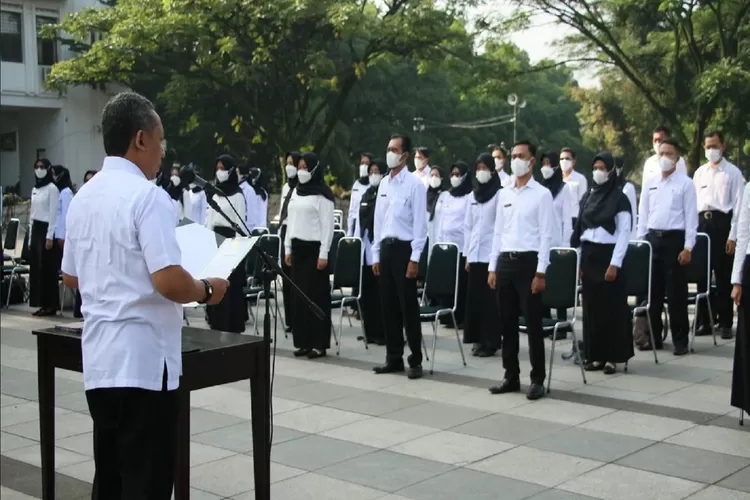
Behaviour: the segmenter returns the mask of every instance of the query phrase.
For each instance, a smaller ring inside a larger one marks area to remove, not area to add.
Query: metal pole
[[[516,137],[517,109],[517,103],[518,102],[514,103],[513,116],[513,141],[515,145],[517,139]]]

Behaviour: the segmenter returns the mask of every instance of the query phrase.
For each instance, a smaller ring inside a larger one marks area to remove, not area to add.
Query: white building
[[[0,7],[0,182],[6,189],[20,183],[20,195],[28,197],[34,182],[33,165],[37,157],[47,157],[53,164],[61,164],[69,169],[74,183],[80,187],[86,170],[100,168],[104,154],[100,127],[101,111],[111,94],[87,86],[71,87],[63,97],[45,89],[43,82],[51,67],[60,57],[67,58],[71,56],[56,42],[37,37],[42,25],[59,22],[66,13],[92,6],[101,6],[96,0],[2,0]]]

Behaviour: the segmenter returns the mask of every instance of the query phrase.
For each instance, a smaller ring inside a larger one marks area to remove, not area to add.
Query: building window
[[[36,18],[37,44],[38,64],[44,66],[52,66],[58,61],[58,44],[56,40],[44,38],[41,35],[42,29],[45,25],[58,23],[57,18],[46,16],[41,16],[37,15]]]
[[[22,14],[17,12],[4,11],[0,11],[0,60],[6,62],[23,63],[22,23]]]

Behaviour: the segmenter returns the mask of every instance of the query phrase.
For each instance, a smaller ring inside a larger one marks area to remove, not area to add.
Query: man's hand
[[[286,253],[284,257],[284,261],[286,266],[290,267],[292,263],[292,257],[290,253]]]
[[[496,289],[496,273],[494,272],[489,272],[488,275],[488,280],[487,282],[489,287],[494,290]]]
[[[533,279],[531,284],[531,288],[532,294],[538,294],[543,292],[546,288],[546,284],[545,277],[537,275]]]
[[[205,304],[210,305],[215,305],[219,303],[223,298],[229,286],[229,281],[225,279],[217,278],[207,278],[212,287],[213,293],[210,300]]]
[[[64,249],[64,240],[62,239],[56,239],[57,245],[61,248],[59,249]]]
[[[736,246],[736,242],[732,240],[728,240],[726,244],[726,251],[727,255],[734,255]]]
[[[47,239],[45,243],[45,249],[48,250],[52,249],[53,247],[53,240],[51,239]]]
[[[465,268],[466,272],[469,272],[470,268],[470,263],[469,265],[468,259],[465,264]]]
[[[409,279],[415,279],[417,275],[418,269],[418,264],[417,262],[409,261],[407,268],[406,274],[406,278]]]
[[[678,256],[678,260],[679,264],[684,266],[690,263],[691,259],[691,251],[687,249],[683,249]]]
[[[328,263],[328,260],[326,259],[321,259],[319,258],[317,262],[317,269],[318,271],[322,271],[325,270]]]
[[[742,295],[742,286],[738,284],[734,284],[731,293],[731,297],[734,302],[735,305],[739,306],[741,301]]]
[[[612,265],[609,265],[606,271],[604,279],[608,282],[614,282],[617,276],[618,268]]]

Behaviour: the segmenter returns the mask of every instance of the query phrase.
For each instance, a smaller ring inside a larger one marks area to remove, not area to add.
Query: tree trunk
[[[703,106],[698,106],[697,113],[691,147],[688,161],[690,167],[689,172],[690,174],[694,173],[701,164],[702,160],[704,136],[708,122],[710,118],[710,113],[706,111]]]

